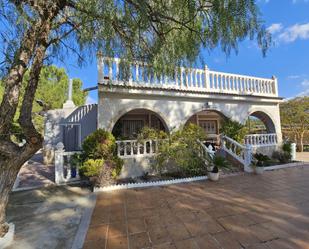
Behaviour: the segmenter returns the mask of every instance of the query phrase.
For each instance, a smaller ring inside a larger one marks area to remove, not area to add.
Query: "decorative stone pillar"
[[[247,144],[245,148],[244,155],[244,171],[250,173],[254,172],[253,171],[252,166],[251,168],[252,154],[252,146],[248,144]]]
[[[294,161],[296,160],[296,143],[292,143],[291,146],[291,160]]]
[[[68,91],[68,97],[67,101],[63,104],[63,107],[64,109],[69,108],[74,108],[75,106],[74,102],[72,101],[73,87],[73,80],[71,79],[69,80]]]
[[[63,156],[65,149],[64,151],[64,146],[62,142],[60,142],[56,145],[55,156],[55,164],[54,162],[55,168],[55,182],[56,184],[60,184],[65,182],[64,175],[64,163]]]

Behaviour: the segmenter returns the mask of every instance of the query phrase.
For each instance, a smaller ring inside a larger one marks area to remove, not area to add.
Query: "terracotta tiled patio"
[[[241,248],[262,249],[309,248],[309,166],[266,172],[263,176],[250,175],[227,177],[216,183],[204,181],[188,184],[183,184],[134,190],[129,190],[98,194],[97,202],[83,248],[92,249],[98,248],[109,249],[139,249],[143,248],[164,249],[236,249]]]

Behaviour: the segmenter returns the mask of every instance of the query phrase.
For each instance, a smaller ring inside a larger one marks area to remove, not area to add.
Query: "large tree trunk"
[[[300,132],[298,140],[298,148],[299,152],[303,152],[303,149],[304,145],[303,147],[304,132]]]
[[[31,58],[33,58],[29,81],[26,87],[22,103],[20,116],[18,120],[26,139],[26,143],[23,147],[19,147],[12,142],[9,135],[2,136],[0,140],[0,237],[4,236],[7,231],[6,219],[5,212],[10,192],[13,186],[18,173],[23,164],[33,156],[36,151],[40,149],[43,141],[42,137],[36,130],[32,122],[32,107],[35,94],[38,85],[40,73],[48,44],[53,19],[58,15],[59,11],[65,7],[66,1],[50,2],[41,1],[42,6],[38,5],[34,6],[40,14],[40,19],[31,30],[37,31],[32,33],[26,32],[21,44],[16,63],[12,66],[5,81],[6,86],[2,102],[0,108],[0,133],[8,133],[15,114],[19,99],[22,80],[25,71]]]
[[[18,173],[20,169],[25,162],[30,159],[33,154],[40,148],[40,144],[29,144],[23,148],[15,147],[16,152],[18,152],[18,157],[16,154],[10,157],[6,157],[2,156],[0,162],[0,237],[4,236],[7,231],[6,216],[5,210],[7,205],[10,192],[12,189]]]

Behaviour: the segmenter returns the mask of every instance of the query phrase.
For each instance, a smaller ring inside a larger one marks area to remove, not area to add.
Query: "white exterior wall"
[[[163,120],[170,131],[176,129],[180,126],[185,124],[190,117],[198,112],[205,110],[215,110],[232,119],[241,123],[245,123],[249,115],[257,111],[263,112],[270,117],[274,124],[279,144],[281,143],[282,139],[280,119],[279,106],[280,98],[272,98],[244,96],[212,94],[179,93],[170,91],[144,90],[117,88],[113,89],[99,86],[98,124],[98,128],[103,128],[112,131],[115,124],[120,117],[129,111],[140,108],[147,109],[156,112]],[[207,102],[209,104],[207,108]]]

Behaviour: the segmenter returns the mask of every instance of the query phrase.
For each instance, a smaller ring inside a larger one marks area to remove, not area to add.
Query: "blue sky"
[[[279,95],[285,98],[289,98],[302,95],[309,95],[309,0],[256,0],[259,6],[266,26],[273,35],[274,45],[268,52],[266,57],[264,58],[255,41],[244,40],[239,46],[239,51],[237,55],[233,53],[228,57],[218,48],[211,52],[203,54],[208,67],[212,70],[243,74],[270,78],[273,74],[278,78],[279,88]],[[78,77],[84,82],[84,87],[95,86],[97,81],[97,69],[95,59],[82,68],[76,67],[74,61],[69,61],[64,65],[59,63],[59,66],[65,67],[71,78]],[[89,102],[96,101],[97,97],[96,91],[90,93]]]

